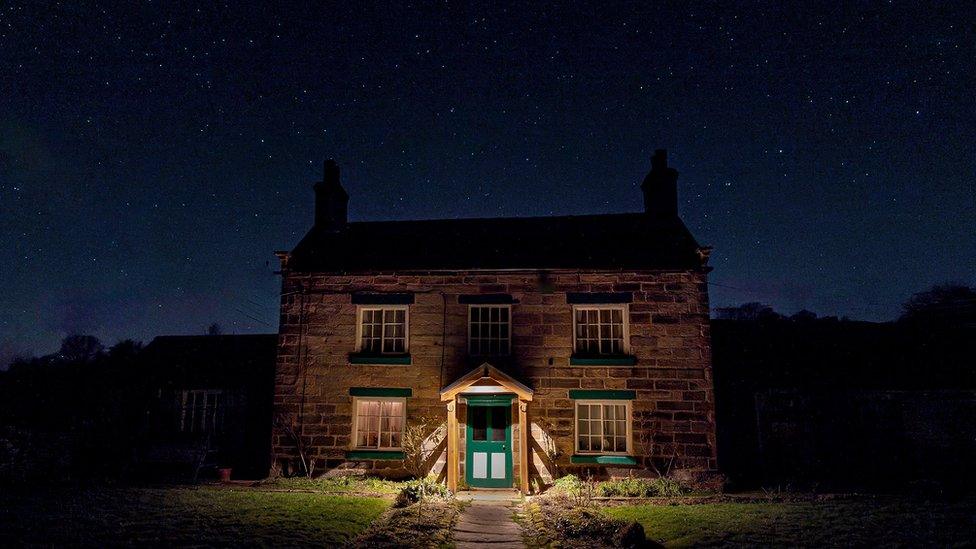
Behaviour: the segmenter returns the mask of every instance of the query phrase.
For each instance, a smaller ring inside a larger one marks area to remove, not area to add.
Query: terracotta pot
[[[221,482],[228,482],[231,480],[232,472],[232,468],[229,467],[217,468],[218,477]]]

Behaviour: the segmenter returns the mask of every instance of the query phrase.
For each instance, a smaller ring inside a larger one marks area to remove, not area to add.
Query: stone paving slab
[[[484,502],[474,501],[464,509],[455,528],[454,537],[458,549],[468,549],[480,547],[489,547],[495,549],[524,549],[521,530],[512,517],[513,510],[510,503],[501,506],[496,502]]]

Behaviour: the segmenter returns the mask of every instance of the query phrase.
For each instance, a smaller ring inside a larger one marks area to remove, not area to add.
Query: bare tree
[[[646,416],[641,418],[637,422],[637,446],[643,457],[645,466],[656,474],[660,479],[669,476],[677,457],[677,451],[675,448],[670,458],[665,458],[659,457],[660,444],[654,439],[655,433],[659,432],[659,422]]]
[[[424,416],[405,427],[401,444],[405,456],[404,465],[407,471],[420,482],[420,503],[426,496],[426,480],[429,472],[427,463],[440,444],[446,434],[446,427],[443,422]]]

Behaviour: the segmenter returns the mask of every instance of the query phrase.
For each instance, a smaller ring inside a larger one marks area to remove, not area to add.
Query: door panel
[[[466,479],[469,485],[475,487],[512,487],[511,415],[511,405],[479,406],[469,404],[468,411],[466,450]]]
[[[483,479],[487,478],[487,454],[483,452],[473,452],[472,467],[472,477],[475,479]]]
[[[491,479],[504,479],[506,476],[505,453],[491,453]]]

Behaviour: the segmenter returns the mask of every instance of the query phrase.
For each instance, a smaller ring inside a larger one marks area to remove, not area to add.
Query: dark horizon
[[[46,10],[15,2],[0,18],[0,175],[0,251],[8,261],[0,273],[0,365],[16,354],[45,354],[70,333],[91,333],[109,344],[126,337],[148,342],[155,335],[201,333],[215,321],[229,334],[276,331],[279,287],[273,250],[292,248],[313,223],[313,183],[321,179],[322,160],[334,156],[342,168],[351,221],[640,212],[640,184],[655,148],[666,148],[678,172],[680,215],[700,243],[712,246],[712,308],[759,301],[787,314],[800,310],[870,321],[893,320],[911,294],[944,282],[976,285],[976,108],[971,97],[976,49],[964,23],[974,14],[970,5],[846,6],[817,11],[803,3],[707,7],[678,4],[643,10],[636,6],[497,9],[425,8],[347,11],[329,5],[312,14],[265,8],[205,7],[189,13],[156,5],[103,4]]]

